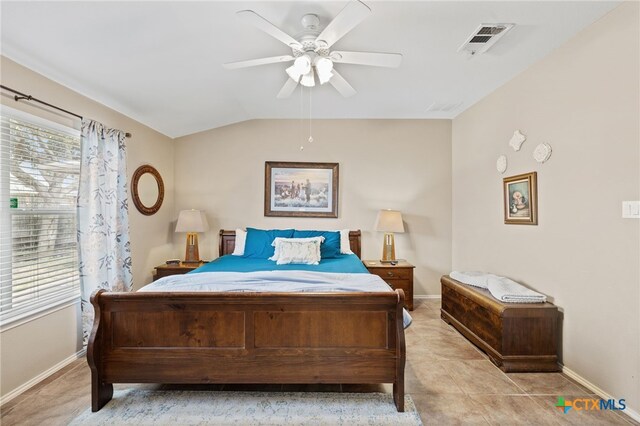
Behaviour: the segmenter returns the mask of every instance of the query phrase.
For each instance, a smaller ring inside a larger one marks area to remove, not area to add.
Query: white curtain
[[[125,137],[125,133],[119,130],[109,129],[97,122],[83,119],[81,137],[81,161],[77,219],[79,252],[79,262],[82,296],[81,308],[82,312],[83,338],[85,346],[93,324],[94,312],[89,300],[92,293],[98,289],[105,289],[109,291],[130,291],[132,287],[131,254],[129,236]]]

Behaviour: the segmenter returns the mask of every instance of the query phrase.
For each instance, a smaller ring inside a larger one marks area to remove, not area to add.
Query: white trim
[[[599,387],[589,381],[570,369],[565,366],[562,366],[562,373],[574,380],[580,384],[593,392],[601,398],[605,400],[613,399],[616,400],[618,399],[609,394]],[[624,410],[618,412],[626,415],[630,417],[634,420],[640,422],[640,413],[628,407]]]
[[[12,391],[0,398],[0,407],[42,381],[51,375],[84,356],[86,353],[86,349],[82,349],[48,369]]]
[[[80,130],[60,124],[33,114],[16,109],[0,103],[0,115],[4,115],[8,113],[16,118],[35,125],[46,126],[75,137],[80,137]]]
[[[441,295],[414,295],[414,299],[435,299],[439,300],[441,299]]]
[[[81,303],[80,295],[76,294],[64,299],[57,304],[52,306],[45,307],[41,310],[34,312],[29,312],[15,318],[7,320],[5,323],[0,325],[0,333],[2,333],[16,327],[20,326],[48,315],[73,305]]]

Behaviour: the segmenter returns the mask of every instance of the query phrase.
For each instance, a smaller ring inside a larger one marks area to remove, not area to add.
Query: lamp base
[[[197,233],[187,233],[186,242],[185,258],[184,263],[199,263],[201,262],[199,254],[198,243],[198,237]]]
[[[395,252],[394,233],[385,233],[383,243],[383,250],[382,254],[381,263],[390,263],[396,261]]]

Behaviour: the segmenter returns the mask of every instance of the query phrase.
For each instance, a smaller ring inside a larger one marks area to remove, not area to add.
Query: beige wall
[[[626,398],[629,405],[637,411],[640,407],[640,293],[640,220],[621,219],[621,201],[640,199],[639,68],[639,4],[635,2],[622,5],[541,61],[456,118],[453,123],[453,267],[460,270],[483,270],[509,276],[551,296],[564,313],[563,336],[563,364],[616,398]],[[539,226],[503,225],[501,176],[495,169],[496,157],[501,154],[507,155],[510,164],[504,177],[531,171],[538,171],[539,209]],[[547,163],[540,165],[532,159],[532,149],[540,142],[551,143],[554,153]],[[520,152],[514,152],[507,144],[515,129],[521,129],[528,137]]]
[[[165,188],[165,201],[159,213],[150,217],[141,215],[130,202],[130,225],[134,280],[137,289],[150,281],[152,268],[172,255],[172,236],[169,225],[174,215],[173,160],[173,143],[171,139],[131,119],[50,80],[4,57],[0,57],[0,72],[2,84],[57,105],[74,112],[101,122],[110,127],[118,128],[133,134],[133,138],[127,139],[128,155],[127,165],[129,180],[135,168],[142,164],[150,164],[156,167],[164,178]],[[0,368],[0,394],[5,395],[76,352],[80,349],[79,319],[77,314],[78,304],[14,328],[0,334],[1,355]],[[14,108],[21,109],[78,129],[79,123],[62,114],[53,114],[46,109],[22,102],[17,102],[3,91],[0,102]]]
[[[314,120],[312,124],[314,143],[305,143],[305,151],[299,151],[300,141],[308,139],[308,133],[301,134],[299,120],[253,120],[176,139],[175,152],[176,203],[176,210],[194,208],[206,210],[211,229],[200,243],[202,258],[217,257],[218,230],[250,226],[268,228],[294,227],[304,229],[361,229],[363,233],[363,258],[380,258],[383,234],[372,231],[378,209],[389,208],[402,210],[407,233],[396,235],[396,254],[416,265],[415,292],[422,295],[439,293],[438,277],[449,271],[451,247],[451,122],[447,120]],[[263,216],[265,161],[339,162],[340,166],[339,219],[276,218]],[[185,234],[176,234],[176,256],[183,256]]]

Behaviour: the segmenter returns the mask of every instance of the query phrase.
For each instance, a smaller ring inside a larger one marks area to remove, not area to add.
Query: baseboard
[[[611,395],[606,392],[597,386],[587,380],[575,372],[565,366],[562,366],[562,373],[566,375],[580,384],[593,392],[601,398],[605,400],[613,399],[615,400],[619,399]],[[625,414],[630,417],[634,420],[640,422],[640,413],[628,407],[620,413]]]
[[[86,349],[83,349],[63,360],[30,380],[7,394],[0,398],[0,407],[11,400],[18,396],[48,377],[58,371],[80,358],[86,354]]]
[[[414,295],[413,299],[441,299],[441,295]]]

